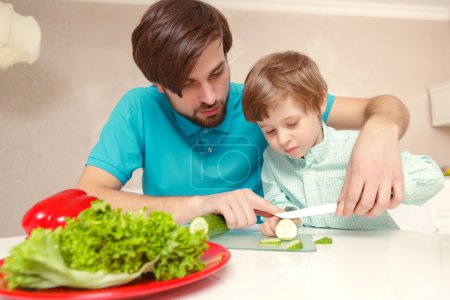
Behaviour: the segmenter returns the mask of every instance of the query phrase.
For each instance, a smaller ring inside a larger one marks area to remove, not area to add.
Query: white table
[[[231,259],[224,268],[212,276],[187,286],[155,295],[150,299],[172,299],[176,298],[191,299],[297,299],[403,299],[407,300],[420,299],[450,299],[450,235],[428,234],[403,231],[355,231],[307,229],[303,232],[312,234],[315,239],[325,236],[333,237],[333,245],[318,245],[318,251],[310,253],[298,253],[239,250],[231,250]],[[23,237],[0,239],[0,257],[5,257],[12,246],[20,242]]]

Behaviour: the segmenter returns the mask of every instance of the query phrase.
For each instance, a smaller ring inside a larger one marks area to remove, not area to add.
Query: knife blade
[[[299,218],[318,215],[333,213],[335,213],[335,212],[337,208],[337,203],[331,203],[333,204],[328,204],[315,206],[297,210],[275,214],[275,216],[279,217],[280,218],[287,218],[291,219],[295,218]]]

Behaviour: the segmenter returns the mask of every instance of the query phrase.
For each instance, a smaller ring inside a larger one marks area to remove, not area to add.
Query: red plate
[[[227,249],[215,243],[208,242],[209,248],[203,255],[202,259],[206,264],[205,268],[202,270],[182,278],[158,282],[151,280],[144,280],[137,283],[114,287],[95,290],[91,290],[63,288],[58,288],[32,291],[16,289],[14,290],[8,290],[4,278],[4,274],[0,272],[0,296],[5,296],[12,299],[106,299],[128,299],[138,297],[146,296],[176,288],[202,279],[214,273],[223,267],[228,261],[231,255]],[[0,268],[3,263],[4,260],[0,260]]]

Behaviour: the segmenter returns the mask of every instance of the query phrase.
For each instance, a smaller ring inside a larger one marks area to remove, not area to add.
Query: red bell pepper
[[[48,229],[54,229],[65,224],[65,219],[68,217],[76,217],[82,211],[90,207],[91,202],[97,199],[97,197],[87,195],[87,193],[78,189],[68,189],[51,196],[37,203],[27,211],[22,220],[22,226],[27,234],[29,235],[33,229],[40,227]]]

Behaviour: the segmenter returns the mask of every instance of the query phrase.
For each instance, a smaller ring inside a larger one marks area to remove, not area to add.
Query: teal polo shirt
[[[267,144],[258,126],[245,120],[241,104],[243,89],[243,84],[231,83],[225,119],[217,128],[202,128],[180,115],[172,108],[164,94],[159,93],[154,86],[133,89],[126,93],[115,107],[102,131],[98,143],[94,146],[86,163],[104,170],[113,175],[123,184],[129,180],[136,169],[143,168],[142,186],[144,194],[156,196],[183,196],[213,194],[247,187],[262,196],[262,187],[260,177],[262,162],[262,156]],[[328,104],[323,119],[326,121],[335,97],[328,95]]]

